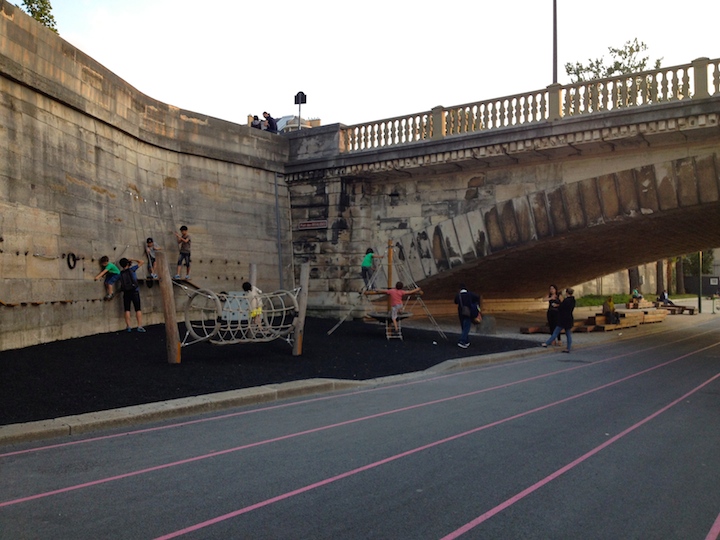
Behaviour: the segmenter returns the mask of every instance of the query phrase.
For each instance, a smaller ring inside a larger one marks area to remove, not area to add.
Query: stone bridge
[[[5,0],[0,0],[0,325],[0,350],[121,329],[125,326],[120,302],[105,302],[103,285],[95,281],[100,256],[142,258],[146,236],[175,255],[174,230],[186,223],[193,237],[193,280],[214,291],[238,291],[255,264],[259,287],[268,290],[291,287],[295,261],[312,261],[310,310],[339,313],[358,298],[360,260],[368,246],[382,252],[390,239],[414,278],[432,295],[447,299],[461,279],[487,297],[539,297],[550,280],[566,286],[640,263],[720,245],[719,160],[720,60],[699,59],[687,65],[536,91],[352,126],[332,125],[279,136],[177,108],[148,97]],[[164,314],[158,288],[143,289],[143,311],[147,324],[163,322]],[[178,289],[176,302],[186,302],[188,294]]]
[[[320,310],[344,302],[348,292],[360,290],[359,264],[367,246],[382,251],[389,238],[414,277],[430,297],[448,297],[461,280],[488,298],[539,297],[551,281],[567,287],[633,266],[720,245],[720,60],[698,59],[691,64],[538,91],[353,126],[336,125],[290,134],[290,160],[285,171],[290,191],[295,258],[313,262],[313,287]]]

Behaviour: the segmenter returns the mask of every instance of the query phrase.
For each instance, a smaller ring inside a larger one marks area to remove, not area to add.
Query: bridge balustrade
[[[356,152],[403,145],[454,136],[549,121],[556,121],[583,115],[612,112],[635,107],[650,106],[670,102],[706,98],[720,94],[720,59],[701,58],[687,64],[565,85],[553,84],[544,89],[498,98],[449,107],[437,107],[428,111],[349,126],[342,129],[343,152]]]

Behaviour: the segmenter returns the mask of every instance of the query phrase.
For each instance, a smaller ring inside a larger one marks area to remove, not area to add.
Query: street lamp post
[[[298,130],[302,129],[301,128],[301,105],[306,103],[306,95],[304,92],[300,91],[295,96],[295,104],[297,104],[299,108],[298,117]]]
[[[702,258],[702,251],[698,251],[698,264],[699,262],[698,275],[699,282],[698,289],[698,313],[702,313],[702,267],[703,263]]]
[[[553,84],[557,84],[557,0],[553,0],[553,78],[552,80]]]

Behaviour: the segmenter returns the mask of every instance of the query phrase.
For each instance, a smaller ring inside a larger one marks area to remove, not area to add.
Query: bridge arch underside
[[[512,246],[491,254],[464,262],[451,266],[436,238],[434,258],[437,265],[447,267],[434,275],[419,281],[428,299],[447,299],[456,291],[459,284],[463,283],[487,298],[527,298],[540,296],[546,292],[548,284],[554,283],[563,288],[581,283],[631,267],[720,245],[720,202],[688,208],[680,208],[648,215],[636,215]]]
[[[630,267],[720,246],[720,168],[717,152],[702,153],[696,155],[632,168],[551,187],[452,217],[423,230],[405,234],[395,242],[414,279],[425,289],[428,298],[448,298],[461,282],[480,292],[487,298],[526,298],[542,296],[550,282],[565,287],[586,282]]]

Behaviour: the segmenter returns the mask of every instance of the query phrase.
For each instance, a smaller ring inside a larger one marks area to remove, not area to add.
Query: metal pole
[[[699,265],[698,274],[699,279],[698,292],[698,313],[702,313],[702,251],[698,251],[698,261]]]
[[[388,270],[387,271],[387,276],[388,280],[387,285],[387,289],[393,288],[393,282],[392,284],[393,276],[393,243],[392,239],[388,239],[387,248],[388,248],[387,261]],[[392,308],[392,304],[390,296],[388,294],[387,298],[387,302],[388,312],[390,312]]]
[[[552,80],[553,84],[557,84],[557,0],[553,0],[553,78]]]
[[[301,103],[298,103],[299,108],[298,119],[298,132],[301,128]]]
[[[281,233],[278,191],[278,179],[279,173],[275,173],[275,211],[276,217],[277,239],[278,258],[279,274],[279,289],[284,289],[283,268],[282,246],[281,241]]]

